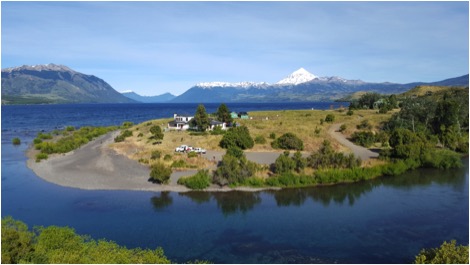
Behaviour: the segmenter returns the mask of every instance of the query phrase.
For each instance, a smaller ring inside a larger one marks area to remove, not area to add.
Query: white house
[[[227,128],[226,124],[227,123],[214,120],[211,120],[210,123],[208,130],[214,130],[216,126],[220,126],[222,130],[226,130]]]
[[[195,117],[193,116],[186,116],[175,114],[174,115],[174,120],[168,123],[168,129],[173,130],[188,130],[190,127],[189,122]]]

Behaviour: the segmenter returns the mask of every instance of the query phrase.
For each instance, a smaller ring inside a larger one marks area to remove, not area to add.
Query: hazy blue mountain
[[[135,103],[135,101],[124,96],[115,90],[107,83],[98,77],[77,72],[63,65],[48,64],[46,65],[24,66],[12,68],[2,69],[1,76],[1,86],[2,104],[23,104],[46,103]]]
[[[121,92],[121,94],[128,98],[129,98],[138,102],[145,103],[162,103],[167,102],[177,97],[170,93],[166,93],[156,96],[142,96],[132,91],[123,91],[125,92]]]
[[[301,68],[275,84],[245,82],[235,83],[213,82],[201,83],[197,84],[179,96],[174,99],[170,102],[187,103],[233,102],[269,102],[324,101],[336,100],[359,91],[376,92],[383,94],[393,94],[402,93],[418,85],[423,85],[468,86],[469,78],[468,74],[463,76],[430,83],[422,82],[418,82],[403,84],[386,82],[382,83],[372,83],[359,80],[349,80],[339,77],[319,77],[312,74]]]

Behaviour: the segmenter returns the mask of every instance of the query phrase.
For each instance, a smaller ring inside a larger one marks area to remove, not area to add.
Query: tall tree
[[[229,108],[225,105],[227,104],[222,103],[219,107],[216,114],[217,114],[217,117],[218,121],[227,123],[231,123],[233,120],[231,116],[231,114]]]
[[[205,131],[209,126],[210,125],[208,115],[204,106],[205,105],[200,104],[197,109],[196,112],[194,119],[194,123],[199,131]]]

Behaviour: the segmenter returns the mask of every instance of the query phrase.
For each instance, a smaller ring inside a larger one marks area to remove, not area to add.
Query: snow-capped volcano
[[[303,68],[302,67],[285,78],[276,83],[276,84],[281,85],[296,85],[310,81],[319,78],[313,74],[312,74]]]

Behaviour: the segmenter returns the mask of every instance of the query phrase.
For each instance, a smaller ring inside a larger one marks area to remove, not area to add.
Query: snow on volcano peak
[[[296,85],[310,81],[315,79],[319,77],[312,74],[303,68],[302,67],[285,78],[276,83],[276,84],[281,85]]]

